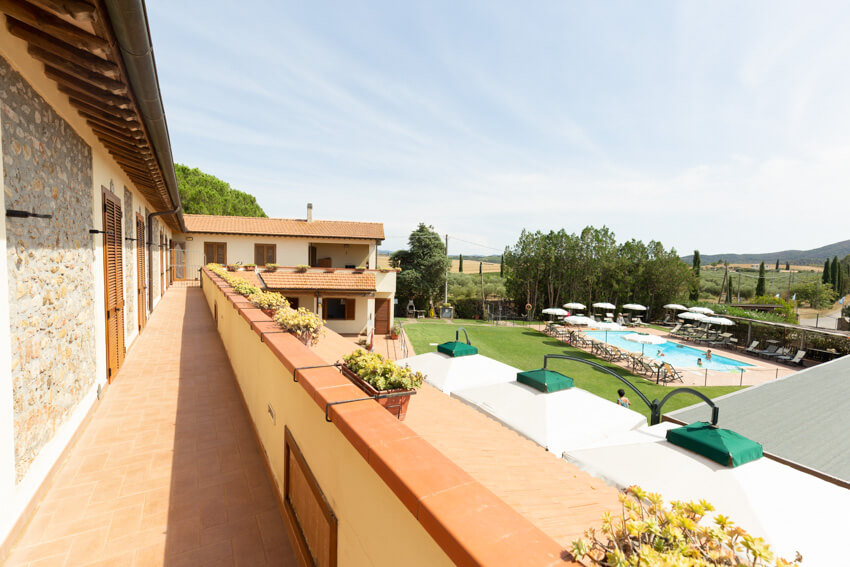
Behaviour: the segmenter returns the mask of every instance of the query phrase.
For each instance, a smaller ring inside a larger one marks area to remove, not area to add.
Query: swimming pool
[[[704,350],[679,344],[668,340],[665,344],[656,345],[648,344],[644,345],[624,339],[624,335],[632,333],[632,331],[608,331],[606,337],[606,331],[586,331],[585,335],[592,338],[631,352],[641,352],[642,348],[646,356],[650,357],[657,361],[666,362],[677,368],[700,368],[697,363],[697,359],[702,358],[703,368],[721,371],[736,371],[743,368],[752,367],[753,365],[721,356],[712,351],[712,357],[710,361],[706,360]]]

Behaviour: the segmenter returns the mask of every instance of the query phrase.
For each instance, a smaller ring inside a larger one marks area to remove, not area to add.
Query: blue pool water
[[[697,359],[701,357],[703,364],[702,368],[707,368],[711,370],[728,371],[736,371],[753,365],[723,357],[712,350],[712,361],[707,361],[705,357],[705,350],[679,344],[668,340],[665,344],[656,345],[649,344],[645,345],[624,339],[624,335],[631,333],[631,331],[608,331],[606,337],[606,331],[586,331],[585,335],[592,338],[631,352],[641,352],[642,348],[646,356],[650,357],[657,361],[666,362],[677,368],[698,368]],[[658,356],[659,350],[662,356]]]

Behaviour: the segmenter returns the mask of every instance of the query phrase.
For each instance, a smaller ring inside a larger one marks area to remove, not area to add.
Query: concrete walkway
[[[113,565],[128,566],[297,565],[276,502],[276,500],[226,356],[200,288],[170,288],[148,322],[77,444],[73,447],[29,525],[5,565],[53,566]]]

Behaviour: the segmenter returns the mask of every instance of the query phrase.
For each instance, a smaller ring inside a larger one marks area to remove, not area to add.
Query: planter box
[[[375,396],[383,394],[401,394],[387,398],[380,398],[376,400],[381,405],[400,420],[404,420],[411,395],[415,395],[415,389],[400,389],[381,391],[377,390],[370,384],[362,379],[352,370],[343,364],[340,368],[344,376],[361,389],[365,393],[370,396]]]

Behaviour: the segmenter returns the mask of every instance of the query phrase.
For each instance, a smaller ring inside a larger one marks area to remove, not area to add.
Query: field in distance
[[[479,271],[479,264],[483,264],[483,273],[499,273],[500,269],[499,263],[487,262],[480,262],[476,260],[471,260],[464,259],[464,273],[473,273],[477,274]],[[377,260],[378,268],[390,268],[389,255],[383,254],[379,254]],[[459,260],[453,258],[450,272],[459,273]]]

